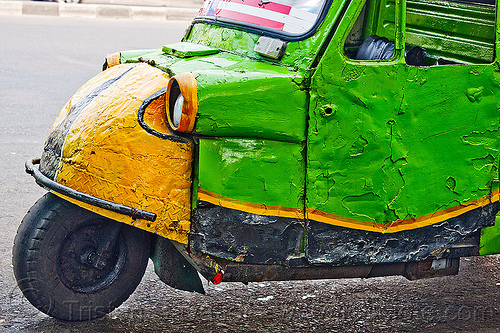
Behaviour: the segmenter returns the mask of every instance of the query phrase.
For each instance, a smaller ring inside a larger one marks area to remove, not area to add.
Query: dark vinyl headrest
[[[386,38],[373,35],[366,38],[361,45],[357,52],[355,59],[358,60],[370,60],[391,59],[394,55],[395,47],[393,42],[391,42]]]
[[[355,59],[358,60],[377,60],[390,59],[394,56],[395,48],[394,43],[383,37],[372,35],[365,39],[358,50]],[[425,50],[417,46],[407,45],[405,51],[405,59],[407,64],[415,66],[426,66],[426,54]]]

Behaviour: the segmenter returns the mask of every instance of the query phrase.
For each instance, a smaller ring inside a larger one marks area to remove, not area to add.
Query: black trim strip
[[[142,210],[119,204],[95,197],[75,190],[60,184],[43,175],[34,165],[40,163],[40,158],[26,161],[25,166],[26,172],[35,178],[36,182],[41,186],[49,189],[66,196],[80,201],[94,206],[118,213],[133,217],[135,219],[141,219],[149,221],[156,221],[156,214]]]
[[[338,28],[346,13],[348,9],[351,4],[352,0],[347,0],[344,4],[338,17],[332,28],[321,46],[319,51],[316,56],[311,65],[311,68],[316,68],[318,65],[323,55],[330,44],[330,43],[338,29]]]
[[[166,93],[166,86],[144,100],[140,107],[137,115],[138,121],[142,128],[147,131],[147,132],[160,138],[168,140],[173,142],[188,143],[188,139],[184,138],[179,135],[171,135],[162,133],[157,131],[152,128],[144,121],[144,117],[145,111],[149,104],[160,97]]]

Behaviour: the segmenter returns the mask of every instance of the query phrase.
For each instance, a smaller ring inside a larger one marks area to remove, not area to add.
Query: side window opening
[[[359,48],[364,41],[364,37],[363,32],[365,24],[365,16],[367,4],[365,4],[353,27],[348,35],[346,40],[344,44],[344,51],[346,56],[351,59],[356,59],[356,54]]]
[[[358,60],[387,60],[393,58],[395,49],[394,45],[395,35],[395,0],[367,0],[354,25],[347,37],[344,44],[344,53],[348,58]]]
[[[406,24],[405,59],[407,64],[411,66],[429,66],[491,63],[494,59],[495,29],[495,0],[406,0]],[[356,60],[378,60],[391,59],[394,54],[396,4],[394,0],[367,0],[344,43],[344,53],[348,58]]]
[[[428,66],[441,65],[466,64],[470,63],[474,64],[489,63],[493,62],[494,56],[495,30],[495,0],[468,1],[430,0],[406,0],[406,49],[410,45],[419,47],[426,51],[425,57]]]

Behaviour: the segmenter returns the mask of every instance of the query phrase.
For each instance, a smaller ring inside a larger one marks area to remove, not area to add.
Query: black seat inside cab
[[[394,43],[386,38],[373,35],[366,38],[361,45],[356,54],[355,60],[379,60],[390,59],[394,56],[395,48]],[[426,54],[425,50],[417,46],[407,45],[405,51],[405,60],[408,65],[417,66],[426,66]]]

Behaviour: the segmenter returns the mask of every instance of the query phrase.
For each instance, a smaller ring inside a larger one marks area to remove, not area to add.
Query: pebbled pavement
[[[85,0],[81,3],[75,4],[61,2],[35,1],[0,0],[0,16],[37,15],[51,16],[70,17],[101,18],[126,19],[153,20],[184,20],[189,21],[193,19],[202,5],[202,1],[194,0],[167,0],[163,1],[147,0]]]

